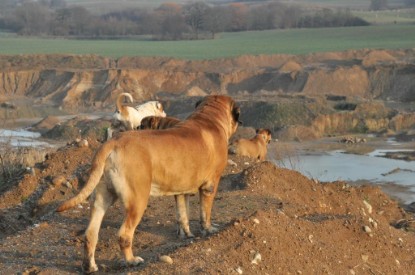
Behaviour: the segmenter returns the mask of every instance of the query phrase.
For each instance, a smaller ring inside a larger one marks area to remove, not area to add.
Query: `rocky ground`
[[[213,222],[220,227],[219,233],[203,238],[198,232],[198,196],[191,198],[191,227],[196,237],[190,240],[180,240],[176,234],[174,201],[172,197],[152,198],[142,221],[136,231],[134,241],[134,252],[145,259],[145,263],[135,267],[126,267],[122,264],[118,245],[117,232],[122,220],[122,207],[117,203],[108,211],[101,228],[96,258],[101,273],[118,274],[350,274],[415,274],[415,227],[414,214],[405,210],[395,201],[383,193],[378,187],[370,186],[353,187],[344,182],[323,183],[308,178],[294,171],[278,167],[270,161],[258,162],[251,159],[229,155],[230,162],[223,174],[213,210]],[[101,142],[95,135],[84,137],[88,142],[71,142],[46,156],[46,160],[16,176],[10,185],[2,186],[0,196],[0,274],[73,274],[81,272],[83,245],[83,234],[89,219],[89,202],[85,201],[76,208],[63,213],[55,213],[55,207],[63,201],[75,195],[86,181],[91,159]]]

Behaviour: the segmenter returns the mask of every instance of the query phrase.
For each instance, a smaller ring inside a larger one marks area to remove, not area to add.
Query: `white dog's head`
[[[117,109],[112,117],[112,122],[111,126],[115,128],[119,128],[121,130],[132,130],[136,129],[140,127],[141,121],[144,117],[149,116],[157,116],[166,117],[166,113],[164,111],[163,104],[157,100],[153,101],[149,101],[135,107],[131,107],[123,104],[122,100],[125,97],[127,97],[131,103],[133,101],[132,97],[129,93],[120,94],[117,100]]]
[[[161,103],[158,101],[150,101],[140,105],[139,105],[135,107],[136,109],[139,113],[144,115],[144,116],[141,117],[140,121],[141,123],[141,119],[147,116],[151,116],[149,115],[155,116],[166,117],[166,114],[163,107],[162,103]],[[148,115],[146,115],[143,114],[148,113]]]

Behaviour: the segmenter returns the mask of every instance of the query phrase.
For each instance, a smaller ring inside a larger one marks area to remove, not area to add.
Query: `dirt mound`
[[[207,93],[198,87],[193,87],[189,89],[186,94],[188,96],[206,96],[207,94]]]
[[[284,64],[284,65],[279,68],[279,71],[283,73],[287,73],[296,72],[302,70],[302,66],[298,63],[294,61],[289,61]]]
[[[344,53],[334,52],[325,52],[321,53],[317,53],[313,54],[314,57],[320,60],[334,60],[349,59],[346,57],[344,57]]]
[[[395,62],[396,60],[396,58],[394,57],[386,51],[382,50],[373,50],[375,51],[371,51],[363,58],[362,62],[363,66],[368,67],[374,66],[375,65],[380,62]]]
[[[353,187],[343,182],[323,183],[311,180],[297,172],[280,168],[268,161],[262,162],[230,155],[229,165],[225,169],[213,209],[213,222],[219,226],[220,232],[204,239],[197,231],[199,227],[198,196],[191,197],[190,225],[196,235],[194,240],[181,240],[176,236],[174,201],[171,197],[151,198],[148,208],[135,234],[134,251],[147,261],[138,267],[124,267],[117,261],[119,248],[117,234],[123,216],[120,204],[116,203],[107,213],[100,231],[100,239],[96,254],[100,271],[112,273],[169,274],[195,273],[212,274],[225,273],[266,274],[297,273],[340,273],[411,274],[415,260],[415,240],[412,216],[403,210],[377,187]],[[82,233],[88,223],[89,203],[83,203],[76,208],[61,214],[53,212],[58,203],[73,196],[85,182],[91,159],[100,142],[89,138],[89,147],[80,147],[71,143],[48,156],[46,161],[37,165],[32,172],[27,172],[18,183],[0,194],[0,238],[2,243],[0,257],[0,269],[4,274],[20,272],[72,274],[80,272],[83,242]],[[174,261],[171,265],[159,260],[160,255],[167,255]],[[401,225],[402,229],[394,228],[393,224]]]
[[[52,116],[47,116],[39,122],[30,127],[31,130],[37,132],[41,133],[45,133],[50,130],[62,121],[58,117]]]
[[[106,128],[110,126],[110,121],[104,118],[98,119],[91,119],[87,117],[83,116],[77,116],[73,118],[55,125],[55,126],[50,129],[42,134],[43,137],[51,139],[60,140],[73,140],[77,138],[87,138],[100,140],[104,140],[106,136]]]
[[[207,274],[232,273],[264,274],[295,273],[300,274],[304,272],[319,273],[327,272],[337,274],[341,273],[378,272],[382,273],[409,272],[414,260],[413,256],[399,254],[404,248],[409,249],[415,242],[413,233],[405,234],[406,239],[402,242],[401,231],[394,229],[390,226],[390,221],[402,216],[403,211],[376,187],[355,188],[341,182],[325,184],[316,183],[296,172],[279,168],[269,162],[253,163],[232,181],[234,187],[246,191],[237,205],[242,208],[252,208],[256,209],[252,214],[241,217],[236,216],[222,232],[206,240],[202,240],[191,246],[180,248],[170,255],[175,262],[170,268],[158,263],[152,263],[139,273],[148,274],[169,272],[178,273],[191,273],[202,272]],[[383,241],[386,236],[391,237],[390,241]],[[230,209],[235,205],[230,203]]]
[[[307,82],[303,90],[305,93],[310,94],[318,95],[325,94],[354,96],[363,98],[367,97],[370,84],[369,74],[359,66],[353,66],[351,67],[342,67],[335,70],[316,70],[309,73]]]

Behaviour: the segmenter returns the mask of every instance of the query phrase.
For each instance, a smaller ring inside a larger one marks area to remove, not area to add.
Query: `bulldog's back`
[[[178,127],[161,131],[153,130],[147,130],[124,133],[117,138],[117,145],[113,153],[122,156],[122,166],[127,167],[127,173],[133,174],[138,177],[150,174],[152,183],[151,195],[171,195],[185,193],[196,193],[201,185],[211,180],[216,177],[220,177],[217,171],[222,171],[226,165],[227,161],[227,140],[218,139],[216,133],[200,128],[198,129]],[[118,156],[115,165],[121,160]]]

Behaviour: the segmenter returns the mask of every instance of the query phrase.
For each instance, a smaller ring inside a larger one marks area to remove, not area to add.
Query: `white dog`
[[[128,93],[121,93],[117,98],[116,105],[117,109],[113,116],[113,120],[111,125],[107,131],[107,140],[111,138],[113,134],[115,128],[119,130],[134,130],[139,128],[141,124],[141,120],[145,117],[150,116],[155,116],[166,117],[166,113],[164,112],[163,105],[158,101],[150,101],[135,107],[131,107],[123,104],[124,98],[128,98],[130,102],[133,102],[133,97]]]

